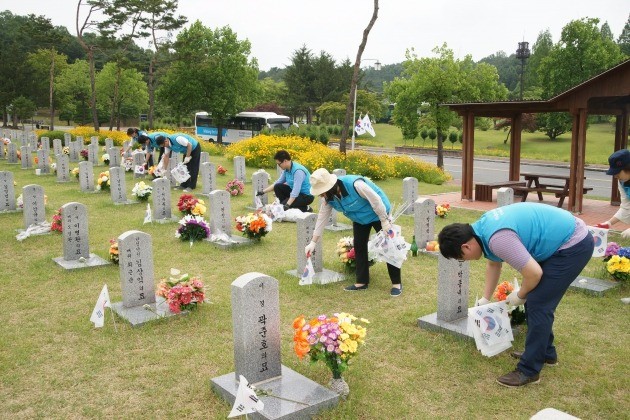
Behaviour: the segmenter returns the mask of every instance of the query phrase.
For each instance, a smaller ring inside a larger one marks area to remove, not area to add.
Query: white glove
[[[508,295],[505,301],[507,305],[518,306],[523,305],[526,301],[526,299],[521,299],[523,298],[518,297],[518,291],[514,291]]]
[[[630,237],[630,228],[625,230],[621,233],[621,236],[625,239],[629,239]]]
[[[393,228],[392,224],[388,221],[386,221],[381,223],[383,231],[389,235],[387,236],[390,236],[390,232],[393,232]],[[393,233],[392,234],[393,236]]]
[[[313,253],[316,247],[316,243],[312,241],[305,247],[305,252],[307,259]]]
[[[482,297],[475,302],[475,306],[480,306],[485,305],[489,303],[490,303],[490,301],[484,297]]]
[[[187,156],[189,157],[185,157],[183,161],[184,164],[188,164],[191,160],[191,156]]]

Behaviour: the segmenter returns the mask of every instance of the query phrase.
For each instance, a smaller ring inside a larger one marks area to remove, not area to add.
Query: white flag
[[[94,308],[91,316],[90,321],[94,323],[95,328],[99,328],[104,326],[105,312],[105,307],[111,307],[107,286],[105,283]]]
[[[594,239],[594,249],[592,257],[604,257],[607,246],[607,239],[608,229],[599,228],[591,226],[587,226],[592,235]]]
[[[152,217],[150,205],[151,204],[147,203],[147,207],[143,224],[152,223]]]
[[[239,384],[234,405],[228,417],[229,418],[235,417],[263,410],[264,408],[264,403],[258,398],[246,379],[241,375],[239,375]]]
[[[365,133],[366,131],[366,130],[363,125],[363,121],[360,117],[357,121],[354,129],[357,135],[361,135]]]
[[[312,262],[311,257],[308,257],[306,263],[305,267],[299,282],[299,285],[311,285],[314,275],[314,268]]]
[[[373,127],[370,121],[368,114],[366,113],[362,121],[362,126],[364,129],[364,131],[368,132],[373,138],[376,135]]]

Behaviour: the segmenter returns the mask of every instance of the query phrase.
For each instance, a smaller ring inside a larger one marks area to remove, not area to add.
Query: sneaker
[[[309,206],[307,206],[305,212],[311,212],[311,213],[313,212],[313,208]]]
[[[368,284],[365,284],[361,286],[357,286],[353,284],[344,288],[345,291],[356,291],[367,290],[368,288]]]
[[[513,388],[518,387],[524,386],[531,383],[540,383],[540,378],[539,374],[531,376],[527,376],[519,370],[515,368],[515,370],[496,379],[500,385]]]
[[[401,295],[402,293],[402,284],[400,288],[392,287],[390,291],[390,296],[395,297],[397,297]]]
[[[184,190],[183,188],[183,192],[189,193],[193,191],[189,188],[185,188]]]
[[[556,366],[560,363],[559,362],[557,358],[555,359],[545,359],[544,363],[548,366]],[[514,351],[510,353],[510,356],[516,359],[520,359],[522,356],[524,352],[520,351]]]

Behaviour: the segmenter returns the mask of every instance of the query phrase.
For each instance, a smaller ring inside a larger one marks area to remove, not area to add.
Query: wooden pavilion
[[[525,113],[566,112],[571,113],[573,120],[570,163],[570,189],[568,199],[568,210],[575,213],[582,213],[586,136],[586,122],[588,115],[616,115],[616,124],[614,148],[611,152],[627,147],[630,109],[630,59],[608,70],[546,101],[523,101],[443,104],[461,116],[463,120],[462,189],[461,196],[462,200],[473,200],[474,124],[474,117],[498,117],[511,119],[511,133],[509,171],[509,181],[518,181],[520,177],[520,167],[522,116]],[[612,182],[611,204],[619,204],[619,193],[614,178]]]

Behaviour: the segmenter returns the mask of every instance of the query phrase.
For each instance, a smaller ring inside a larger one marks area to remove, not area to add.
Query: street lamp
[[[353,122],[351,144],[351,150],[354,151],[355,147],[355,138],[356,132],[355,134],[356,122],[356,109],[357,95],[358,83],[354,88],[353,114]],[[376,71],[381,71],[381,62],[377,59],[370,58],[361,59],[361,63],[364,61],[375,61],[374,67]]]
[[[529,43],[524,41],[518,43],[518,48],[516,52],[516,58],[521,60],[520,88],[520,100],[524,99],[523,98],[523,88],[524,66],[525,60],[530,57]]]

